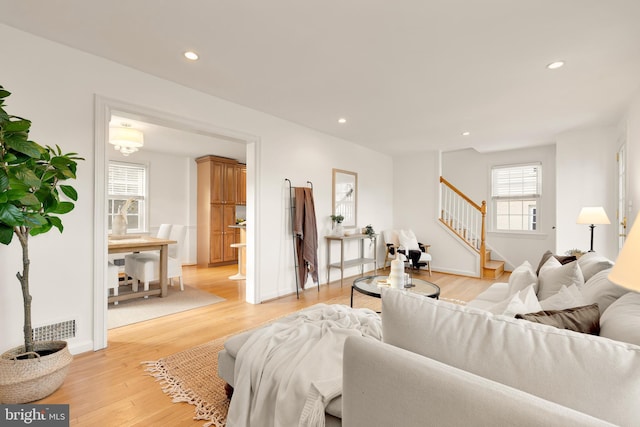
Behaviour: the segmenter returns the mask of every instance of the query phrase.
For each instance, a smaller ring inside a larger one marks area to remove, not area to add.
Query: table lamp
[[[596,224],[611,224],[603,207],[583,207],[581,210],[577,220],[577,224],[589,224],[591,231],[591,239],[590,248],[589,252],[593,252],[593,235],[594,229]]]
[[[614,266],[608,276],[609,280],[625,288],[638,292],[640,291],[640,213],[636,219],[618,257]]]

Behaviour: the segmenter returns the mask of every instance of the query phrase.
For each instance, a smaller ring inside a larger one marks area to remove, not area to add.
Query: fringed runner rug
[[[169,395],[174,403],[185,402],[195,406],[194,420],[207,420],[203,427],[224,427],[229,403],[224,390],[225,381],[219,378],[217,372],[217,353],[223,349],[223,344],[228,337],[223,337],[156,361],[142,363],[147,366],[145,370],[160,382],[163,392]]]

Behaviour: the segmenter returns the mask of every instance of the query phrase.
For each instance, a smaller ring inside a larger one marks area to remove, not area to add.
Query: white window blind
[[[108,174],[108,193],[111,197],[124,198],[144,198],[146,185],[146,168],[142,165],[130,164],[114,162],[110,162]]]
[[[492,187],[491,191],[493,204],[492,216],[494,229],[498,231],[538,231],[539,213],[539,201],[541,194],[541,163],[521,165],[501,166],[492,168]]]
[[[496,198],[513,197],[539,197],[541,192],[540,189],[540,176],[541,164],[497,167],[492,168],[492,197]]]

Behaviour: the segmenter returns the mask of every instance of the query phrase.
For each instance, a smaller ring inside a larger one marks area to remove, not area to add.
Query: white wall
[[[638,91],[633,99],[626,118],[627,167],[628,175],[628,194],[629,198],[630,212],[627,231],[629,231],[632,224],[640,211],[640,168],[637,167],[640,165],[640,91]]]
[[[151,151],[143,149],[126,157],[114,150],[108,150],[109,160],[128,163],[141,164],[148,166],[149,189],[148,204],[148,219],[147,230],[150,235],[155,235],[160,225],[164,223],[185,225],[187,229],[187,235],[182,262],[186,264],[195,264],[197,259],[196,248],[196,221],[191,219],[191,214],[196,211],[196,193],[192,187],[196,187],[195,174],[196,167],[195,159],[190,157]]]
[[[259,258],[253,266],[257,272],[258,301],[295,291],[294,267],[286,206],[288,198],[284,178],[290,178],[297,186],[313,180],[320,237],[328,231],[331,208],[331,167],[359,172],[359,225],[373,224],[378,230],[392,224],[392,206],[381,202],[392,197],[391,179],[380,171],[393,169],[390,157],[250,109],[163,80],[100,58],[0,25],[0,39],[12,42],[0,45],[0,56],[4,57],[1,84],[14,94],[8,99],[7,112],[32,119],[32,138],[43,144],[60,144],[64,150],[77,152],[87,159],[79,167],[76,187],[80,196],[76,209],[64,217],[65,230],[63,235],[53,232],[33,238],[30,252],[32,269],[33,319],[36,326],[72,319],[78,321],[77,337],[68,341],[73,353],[93,349],[94,236],[93,217],[104,213],[94,211],[94,97],[98,95],[214,126],[256,135],[259,141],[255,170],[248,170],[248,182],[256,175],[257,189],[248,184],[248,198],[254,193],[259,211],[255,227]],[[22,313],[20,290],[15,274],[21,265],[19,245],[14,243],[0,248],[0,351],[22,343]],[[321,281],[325,277],[326,247],[321,237],[319,250]],[[251,165],[254,159],[247,157],[247,164]],[[194,223],[192,214],[187,222]]]
[[[443,162],[442,169],[444,177],[478,204],[485,200],[487,204],[487,246],[492,249],[492,258],[506,260],[506,270],[510,270],[527,260],[534,264],[546,250],[555,248],[555,231],[556,197],[555,186],[556,168],[555,149],[553,144],[529,148],[486,153],[480,153],[471,149],[443,153]],[[542,162],[542,195],[540,202],[539,227],[537,233],[515,233],[493,232],[491,216],[491,167],[500,165],[519,164],[533,162]]]
[[[398,156],[394,157],[393,181],[394,185],[393,201],[394,228],[401,229],[413,229],[420,243],[431,244],[429,251],[432,256],[431,270],[472,276],[478,274],[475,257],[467,245],[452,237],[449,233],[438,221],[439,198],[440,154],[436,151],[429,151]]]
[[[619,132],[613,127],[580,130],[564,133],[557,136],[556,147],[557,177],[557,238],[556,253],[562,254],[569,249],[576,248],[586,251],[590,248],[590,226],[575,224],[582,206],[603,206],[611,222],[611,225],[597,225],[594,230],[594,251],[614,260],[617,256],[617,170],[615,154],[617,150],[618,136]]]

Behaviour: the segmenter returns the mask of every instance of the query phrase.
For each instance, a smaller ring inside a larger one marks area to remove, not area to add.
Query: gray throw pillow
[[[597,303],[592,305],[571,308],[563,310],[550,310],[533,313],[523,314],[517,314],[515,318],[527,320],[532,322],[544,324],[556,327],[560,329],[566,329],[578,332],[599,335],[600,329],[600,314]]]

